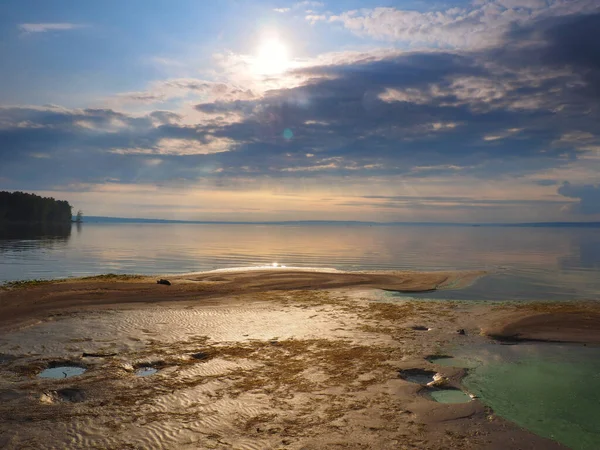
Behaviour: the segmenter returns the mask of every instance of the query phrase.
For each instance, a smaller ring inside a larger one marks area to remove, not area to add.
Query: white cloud
[[[318,22],[327,20],[327,16],[323,15],[307,14],[304,19],[313,25]]]
[[[349,11],[327,17],[328,22],[340,22],[348,29],[359,35],[384,40],[405,42],[411,45],[437,45],[453,47],[482,47],[495,44],[498,38],[514,24],[520,24],[538,18],[596,11],[600,10],[598,0],[479,0],[464,8],[453,7],[445,10],[424,12],[384,7]],[[326,20],[318,16],[306,16],[312,24],[317,20]]]
[[[184,98],[191,94],[202,97],[202,100],[207,102],[219,100],[224,101],[247,100],[256,98],[256,95],[250,89],[237,85],[219,82],[208,81],[194,78],[174,78],[151,83],[146,91],[126,92],[115,95],[113,99],[117,104],[128,103],[144,103],[148,104],[164,102],[171,99],[178,98]]]
[[[157,143],[156,148],[143,148],[139,147],[131,148],[121,148],[110,150],[111,153],[126,155],[176,155],[180,156],[185,155],[203,155],[226,152],[236,145],[236,142],[231,139],[227,138],[211,136],[207,136],[205,143],[200,141],[176,138],[163,138]]]
[[[290,8],[274,8],[273,11],[280,13],[285,13],[290,11]]]
[[[509,129],[503,130],[499,132],[494,134],[490,134],[483,136],[483,140],[487,142],[491,142],[504,139],[510,137],[511,137],[520,132],[524,129],[520,128],[511,128]]]
[[[86,26],[81,24],[67,23],[25,23],[19,25],[19,29],[27,33],[40,33],[52,31],[63,31],[82,28]]]

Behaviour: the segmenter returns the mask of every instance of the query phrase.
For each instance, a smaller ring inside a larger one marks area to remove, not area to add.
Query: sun
[[[253,71],[258,75],[275,75],[283,73],[289,68],[290,64],[289,54],[287,46],[277,38],[268,38],[261,42],[257,50],[253,63]]]

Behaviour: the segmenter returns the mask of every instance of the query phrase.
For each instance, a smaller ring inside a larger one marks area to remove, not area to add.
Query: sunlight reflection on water
[[[197,272],[238,267],[266,268],[301,267],[327,268],[341,270],[420,270],[487,269],[494,273],[465,290],[433,293],[433,298],[448,298],[465,295],[467,299],[486,299],[491,295],[498,299],[508,297],[516,299],[540,298],[555,299],[596,298],[600,288],[600,236],[597,229],[422,226],[315,225],[215,225],[185,224],[103,224],[87,223],[68,231],[44,230],[25,235],[22,230],[8,234],[0,234],[0,281],[39,278],[60,278],[108,273],[169,274]]]

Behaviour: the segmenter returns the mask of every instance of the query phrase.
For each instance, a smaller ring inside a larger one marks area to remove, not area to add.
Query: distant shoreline
[[[102,216],[86,216],[85,223],[113,223],[118,224],[135,223],[142,224],[146,223],[151,224],[187,224],[216,225],[304,225],[325,226],[329,225],[362,226],[424,226],[465,227],[551,227],[559,228],[572,227],[600,228],[600,222],[541,222],[519,223],[462,223],[440,222],[380,222],[358,221],[331,221],[323,220],[287,221],[259,221],[255,222],[247,221],[196,221],[164,219],[134,218],[126,218]]]

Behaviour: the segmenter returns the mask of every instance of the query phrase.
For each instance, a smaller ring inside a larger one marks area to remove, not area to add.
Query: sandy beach
[[[169,277],[171,286],[156,284],[156,278],[107,276],[65,281],[7,286],[0,293],[0,448],[154,449],[158,448],[313,449],[337,448],[412,449],[557,449],[566,447],[522,429],[500,417],[476,399],[458,404],[437,403],[429,396],[433,388],[402,378],[402,371],[416,369],[441,375],[440,388],[463,389],[460,383],[465,370],[439,366],[428,358],[455,344],[466,345],[488,337],[598,343],[600,310],[592,305],[532,305],[524,306],[455,302],[390,301],[384,291],[419,292],[465,286],[485,272],[412,272],[346,273],[279,269],[261,271],[217,272]],[[36,376],[45,368],[65,365],[86,369],[84,374],[64,379],[43,379]],[[140,377],[135,374],[138,369],[156,369],[152,376]]]

